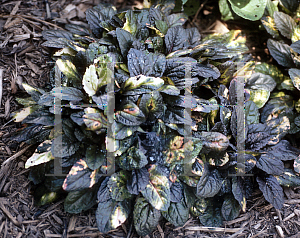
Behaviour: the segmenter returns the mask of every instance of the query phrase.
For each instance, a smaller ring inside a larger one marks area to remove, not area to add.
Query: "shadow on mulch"
[[[135,234],[132,224],[132,218],[128,219],[124,225],[105,235],[98,231],[94,215],[96,207],[86,212],[74,215],[65,213],[62,200],[44,207],[35,207],[32,192],[34,186],[28,179],[28,171],[23,166],[34,150],[34,146],[29,147],[23,143],[19,143],[4,140],[23,126],[19,123],[11,123],[12,113],[20,108],[15,99],[25,95],[21,85],[23,81],[37,87],[44,87],[49,79],[49,72],[52,67],[49,59],[50,55],[47,49],[41,46],[42,41],[41,32],[46,29],[54,29],[58,24],[82,22],[85,18],[84,11],[100,2],[96,0],[64,0],[58,1],[48,0],[54,21],[45,21],[46,11],[44,2],[35,0],[27,1],[8,1],[2,0],[0,7],[0,91],[0,162],[1,166],[0,173],[0,238],[43,237],[139,237]],[[162,221],[155,231],[149,237],[155,238],[196,237],[280,237],[281,232],[287,237],[300,237],[300,197],[299,188],[285,190],[287,199],[282,211],[276,211],[271,205],[266,203],[259,190],[247,203],[247,213],[241,215],[233,221],[227,222],[221,227],[212,229],[207,227],[202,227],[197,218],[191,218],[183,227],[175,228],[168,222]],[[205,34],[214,32],[218,27],[226,30],[226,26],[217,20],[216,7],[216,1],[205,1],[208,5],[203,5],[199,14],[195,21],[191,18],[189,24],[195,25]],[[134,5],[140,8],[141,2],[124,1],[114,0],[115,5],[124,8]]]

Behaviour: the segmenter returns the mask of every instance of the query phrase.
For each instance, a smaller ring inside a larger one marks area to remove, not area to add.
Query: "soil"
[[[34,205],[33,191],[35,187],[32,182],[28,180],[28,170],[23,166],[36,147],[7,140],[11,135],[23,126],[19,123],[12,122],[13,113],[22,107],[17,103],[16,98],[27,96],[22,87],[22,82],[38,87],[44,87],[49,80],[49,72],[52,67],[49,50],[41,46],[43,42],[41,31],[48,29],[58,29],[66,23],[86,23],[84,11],[98,4],[101,0],[63,0],[57,1],[26,0],[19,1],[1,0],[0,9],[0,82],[0,121],[0,238],[44,237],[138,237],[132,225],[132,218],[128,219],[124,225],[106,234],[102,234],[98,231],[95,219],[95,207],[86,212],[75,215],[64,213],[63,200],[39,208]],[[169,222],[161,221],[156,230],[149,237],[157,238],[194,237],[290,237],[295,238],[300,236],[300,188],[284,189],[286,199],[282,211],[277,210],[265,200],[261,192],[257,190],[247,202],[247,211],[233,221],[225,222],[223,226],[212,229],[201,225],[198,219],[191,217],[183,227],[175,228]],[[218,12],[218,1],[201,1],[198,7],[196,17],[190,17],[187,24],[198,28],[203,35],[216,32],[225,33],[228,29],[240,29],[244,23],[223,23]],[[266,48],[264,39],[259,32],[248,29],[247,33],[247,44],[251,52],[257,60],[270,61],[270,57]],[[109,2],[121,9],[136,7],[141,8],[142,2],[131,0],[114,0]],[[47,3],[51,10],[51,15],[47,14],[46,7]]]

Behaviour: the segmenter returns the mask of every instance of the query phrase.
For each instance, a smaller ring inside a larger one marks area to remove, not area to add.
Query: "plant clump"
[[[202,38],[196,28],[183,28],[187,18],[184,13],[172,13],[175,4],[170,1],[164,4],[153,5],[148,9],[117,12],[113,6],[101,4],[87,11],[86,15],[90,29],[70,24],[65,26],[66,30],[47,30],[42,33],[45,41],[43,45],[52,49],[55,63],[52,74],[53,78],[48,89],[41,89],[22,84],[31,97],[17,100],[26,107],[15,114],[15,121],[23,123],[24,129],[12,139],[40,145],[26,163],[26,168],[30,168],[29,178],[38,186],[35,193],[36,205],[42,205],[51,202],[61,196],[66,196],[64,207],[68,213],[79,213],[97,205],[96,218],[99,230],[105,233],[119,226],[132,216],[135,229],[143,237],[153,231],[162,217],[175,226],[182,226],[188,219],[190,214],[197,217],[204,226],[221,226],[223,221],[235,219],[241,211],[246,212],[246,199],[250,197],[256,180],[266,199],[278,210],[283,206],[283,193],[281,185],[288,186],[299,185],[299,177],[290,169],[285,169],[284,161],[297,160],[299,153],[285,137],[291,130],[292,121],[289,112],[280,116],[271,116],[267,108],[274,100],[272,92],[279,84],[276,77],[265,70],[266,65],[257,67],[246,52],[245,39],[240,31],[232,31],[224,35],[216,34]],[[240,166],[237,158],[240,151],[236,144],[244,141],[244,174],[254,176],[235,176]],[[245,105],[245,131],[238,131],[239,117],[237,106],[239,99]],[[245,90],[240,99],[237,89],[241,75],[245,83]],[[57,162],[61,165],[61,174],[55,175]],[[111,116],[111,103],[113,97],[115,110]],[[109,141],[113,143],[113,152],[108,149]]]

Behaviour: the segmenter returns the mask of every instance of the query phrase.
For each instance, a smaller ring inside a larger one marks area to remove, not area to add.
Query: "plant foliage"
[[[231,20],[236,19],[239,17],[253,21],[259,20],[263,15],[268,2],[268,0],[219,0],[219,5],[220,11],[222,15],[223,20]]]
[[[190,214],[198,217],[204,226],[220,226],[224,220],[235,220],[241,210],[246,211],[246,200],[257,182],[266,199],[278,210],[283,206],[283,191],[281,186],[299,186],[300,152],[287,140],[287,136],[300,132],[299,114],[300,100],[289,94],[278,93],[277,89],[299,90],[300,86],[298,63],[297,59],[300,47],[296,40],[291,46],[271,39],[268,43],[270,52],[278,62],[290,67],[289,74],[291,79],[281,73],[277,67],[263,63],[256,65],[248,54],[241,54],[246,51],[245,38],[240,31],[232,31],[224,35],[216,34],[202,38],[196,28],[183,28],[188,17],[183,13],[171,13],[175,3],[168,1],[164,4],[153,5],[147,9],[118,12],[114,6],[101,4],[87,11],[86,16],[90,29],[68,23],[65,31],[47,30],[42,33],[45,41],[43,45],[53,49],[55,64],[50,90],[43,90],[23,83],[25,89],[31,96],[30,100],[18,99],[26,107],[15,115],[16,121],[24,123],[24,129],[12,139],[38,145],[35,152],[26,163],[26,168],[30,168],[30,179],[41,188],[36,193],[36,202],[40,205],[54,200],[59,195],[67,194],[65,201],[65,210],[70,213],[78,213],[89,209],[97,203],[96,220],[100,232],[107,232],[121,225],[132,215],[135,229],[140,236],[148,235],[157,225],[163,217],[175,226],[182,226],[188,219]],[[240,74],[246,82],[242,99],[245,104],[245,130],[238,132],[237,87]],[[245,143],[244,159],[245,173],[254,175],[256,180],[249,176],[234,176],[239,168],[237,144],[242,136]],[[114,161],[109,161],[107,143],[109,130],[113,132]],[[112,120],[109,115],[111,82],[114,88],[115,111]],[[44,176],[55,172],[55,165],[61,157],[62,176]],[[285,162],[294,161],[294,170],[285,168]],[[63,106],[59,111],[56,105],[58,98]],[[288,26],[296,30],[296,25],[291,22]],[[287,26],[281,34],[288,36]],[[265,1],[260,1],[259,9],[264,6]],[[185,137],[187,131],[191,132],[191,137]],[[186,98],[187,91],[192,94],[190,98]],[[294,39],[294,33],[289,35]]]

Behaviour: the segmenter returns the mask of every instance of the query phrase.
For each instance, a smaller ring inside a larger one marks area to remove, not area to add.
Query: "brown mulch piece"
[[[30,0],[16,1],[2,0],[0,6],[0,143],[0,238],[69,237],[124,237],[128,238],[137,237],[132,224],[132,217],[128,219],[124,225],[105,235],[98,231],[95,219],[95,207],[86,212],[74,215],[65,213],[62,200],[48,206],[35,207],[32,192],[35,186],[28,179],[28,171],[23,166],[35,149],[23,143],[19,144],[15,142],[5,140],[22,126],[18,123],[12,123],[12,113],[20,108],[15,99],[17,97],[22,97],[26,94],[22,88],[22,81],[37,87],[44,87],[49,80],[49,72],[53,65],[50,60],[48,50],[41,46],[42,41],[41,32],[46,29],[59,29],[65,23],[80,23],[85,22],[85,10],[98,4],[101,0],[64,0],[58,1],[50,0],[46,1]],[[202,226],[197,218],[191,218],[183,227],[175,228],[168,222],[161,222],[155,231],[147,237],[151,238],[200,237],[289,237],[295,238],[300,237],[300,197],[299,188],[292,189],[284,189],[287,199],[282,211],[277,211],[265,201],[262,195],[259,191],[248,200],[247,213],[242,214],[233,221],[225,222],[223,227],[213,228]],[[227,24],[221,22],[215,8],[217,1],[203,1],[195,19],[190,19],[189,24],[198,27],[202,34],[227,31]],[[114,0],[109,2],[113,3],[120,8],[124,8],[132,6],[141,7],[141,3],[137,1]],[[48,11],[44,2],[48,2],[51,12]]]

